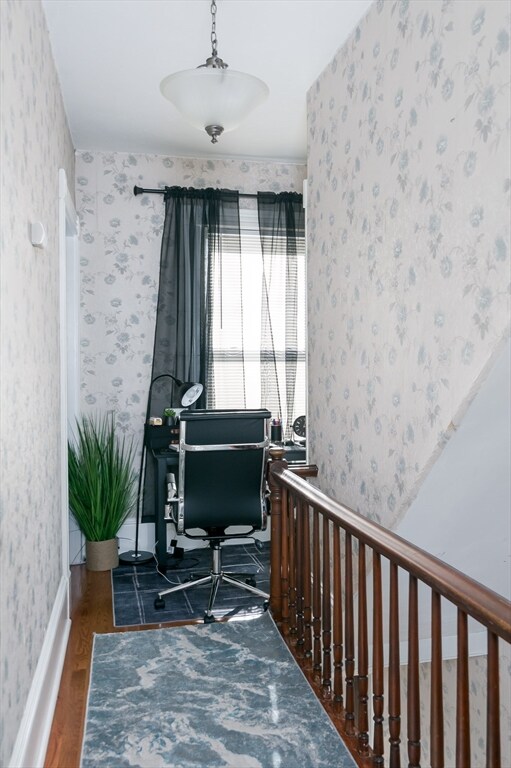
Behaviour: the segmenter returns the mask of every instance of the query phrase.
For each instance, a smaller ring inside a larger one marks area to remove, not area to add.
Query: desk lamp
[[[158,379],[166,376],[171,377],[178,387],[177,395],[177,399],[180,405],[184,408],[189,407],[197,401],[203,392],[203,385],[199,383],[189,382],[183,382],[169,374],[163,374],[155,378],[152,383]]]
[[[196,382],[183,382],[171,374],[165,373],[157,376],[151,381],[148,394],[145,424],[147,424],[149,419],[153,386],[159,380],[166,378],[172,379],[178,388],[176,398],[181,407],[180,410],[189,407],[197,401],[203,392],[203,385]],[[136,521],[135,549],[126,552],[119,555],[119,561],[125,564],[143,564],[153,560],[153,553],[146,551],[139,551],[138,547],[139,539],[140,511],[142,496],[142,487],[144,472],[146,449],[145,440],[142,449],[137,496]]]

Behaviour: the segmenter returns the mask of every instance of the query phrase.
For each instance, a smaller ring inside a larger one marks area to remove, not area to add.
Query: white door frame
[[[80,368],[79,363],[79,273],[78,250],[79,223],[74,204],[69,190],[65,170],[59,168],[59,263],[60,285],[60,386],[61,394],[60,417],[61,468],[62,551],[62,565],[64,577],[69,578],[69,509],[68,486],[68,442],[69,430],[74,424],[79,411]]]

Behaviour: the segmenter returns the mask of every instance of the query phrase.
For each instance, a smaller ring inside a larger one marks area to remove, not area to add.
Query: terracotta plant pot
[[[117,538],[97,542],[95,541],[86,541],[86,569],[92,571],[105,571],[119,566],[118,546],[118,542]]]

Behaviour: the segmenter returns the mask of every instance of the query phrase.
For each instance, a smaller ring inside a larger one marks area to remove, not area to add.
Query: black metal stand
[[[119,555],[119,562],[126,564],[136,565],[141,564],[145,564],[152,560],[153,560],[153,554],[147,551],[141,551],[131,550]]]
[[[138,487],[137,498],[136,522],[135,548],[119,555],[119,563],[135,565],[148,563],[154,559],[153,553],[146,551],[139,551],[138,547],[139,539],[140,514],[141,496],[141,492],[143,480],[146,450],[145,441],[142,449]]]

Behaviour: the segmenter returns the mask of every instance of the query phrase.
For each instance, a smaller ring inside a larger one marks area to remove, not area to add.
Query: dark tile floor
[[[120,627],[202,618],[207,605],[210,589],[209,585],[202,586],[165,596],[165,609],[157,611],[154,607],[154,600],[160,590],[187,581],[192,573],[208,575],[211,564],[211,550],[207,548],[185,550],[183,559],[175,561],[176,568],[168,568],[165,577],[157,573],[155,563],[137,566],[124,565],[112,570],[112,581],[114,625]],[[226,545],[222,547],[222,563],[225,572],[254,574],[258,588],[269,593],[269,570],[270,548],[269,542],[263,542],[261,552],[254,544],[240,545]],[[247,613],[262,609],[263,601],[260,597],[224,583],[219,588],[213,612],[217,619],[228,614]]]

